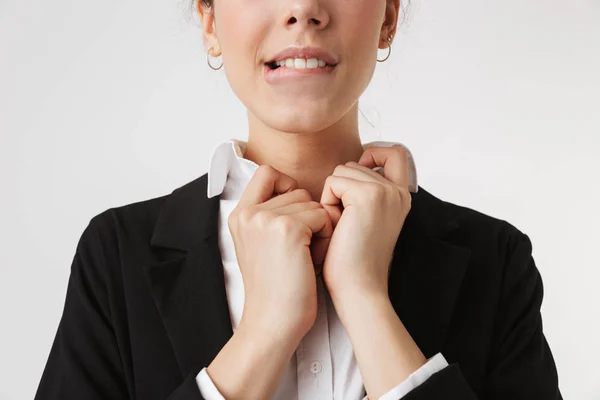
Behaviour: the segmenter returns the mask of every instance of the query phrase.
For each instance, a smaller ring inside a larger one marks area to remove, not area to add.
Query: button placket
[[[326,294],[324,284],[320,276],[318,276],[317,283],[318,311],[315,323],[306,336],[302,339],[301,344],[296,352],[297,366],[298,390],[298,400],[333,399],[333,376],[330,345],[329,340],[329,331],[325,296]]]

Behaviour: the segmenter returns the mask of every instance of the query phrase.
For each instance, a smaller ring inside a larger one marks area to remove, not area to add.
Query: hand
[[[298,188],[297,181],[267,165],[258,168],[228,220],[244,285],[245,299],[243,313],[238,329],[207,368],[207,373],[221,394],[228,399],[263,399],[272,397],[286,365],[303,337],[313,325],[317,314],[316,280],[310,246],[313,236],[327,242],[332,233],[332,224],[329,216],[319,203],[312,200],[308,191]],[[323,252],[316,245],[312,257],[323,259]]]
[[[389,266],[397,240],[411,207],[411,197],[409,189],[408,151],[402,146],[366,148],[358,163],[351,162],[336,168],[332,176],[328,177],[322,195],[321,202],[332,218],[335,228],[327,253],[323,269],[324,278],[339,317],[349,335],[356,358],[369,398],[378,398],[404,380],[426,362],[425,357],[395,312],[388,295],[388,280]],[[377,166],[385,168],[383,176],[371,169]],[[344,211],[338,210],[341,203]]]
[[[332,175],[327,178],[320,202],[330,215],[334,228],[323,266],[323,278],[334,301],[344,293],[379,296],[388,296],[388,280],[389,266],[398,237],[411,207],[411,197],[408,187],[408,152],[402,146],[372,147],[365,150],[358,163],[352,162],[337,166]],[[384,167],[384,176],[372,170],[375,166]],[[339,209],[343,204],[343,212]]]
[[[258,334],[287,339],[298,343],[313,325],[317,314],[316,278],[313,262],[321,263],[325,253],[316,246],[311,247],[311,240],[314,236],[326,242],[331,237],[333,229],[329,215],[318,202],[312,201],[308,191],[298,188],[297,181],[269,166],[263,165],[258,168],[245,190],[237,206],[231,213],[228,221],[242,275],[245,292],[245,303],[240,325],[247,325]]]

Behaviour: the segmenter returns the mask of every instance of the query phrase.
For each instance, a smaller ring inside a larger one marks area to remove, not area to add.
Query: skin
[[[350,338],[369,398],[374,400],[403,381],[426,361],[393,309],[388,296],[387,273],[394,246],[410,208],[407,153],[402,147],[363,149],[358,130],[358,99],[370,82],[376,65],[377,49],[387,47],[386,37],[395,34],[400,0],[216,0],[213,10],[198,6],[205,44],[211,55],[222,57],[227,78],[234,92],[247,107],[249,127],[248,145],[244,157],[257,163],[259,167],[228,220],[244,282],[245,304],[239,328],[208,367],[208,375],[226,399],[262,399],[271,397],[286,365],[302,338],[314,323],[317,309],[315,271],[321,271],[337,312]],[[278,86],[269,85],[264,78],[264,63],[290,44],[319,46],[335,54],[340,60],[332,76],[325,79],[306,79]],[[384,166],[385,177],[371,170],[376,166]]]

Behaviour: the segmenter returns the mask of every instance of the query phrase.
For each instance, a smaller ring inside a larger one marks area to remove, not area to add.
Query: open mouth
[[[305,59],[301,58],[290,58],[284,60],[268,62],[264,64],[271,70],[275,70],[280,68],[303,69],[333,68],[338,64],[328,64],[323,60],[316,58]]]

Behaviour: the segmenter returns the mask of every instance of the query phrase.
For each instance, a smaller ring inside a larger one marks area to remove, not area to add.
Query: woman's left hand
[[[371,147],[366,149],[358,163],[352,162],[337,166],[332,174],[326,180],[320,202],[330,215],[334,226],[334,232],[329,244],[322,271],[324,281],[333,300],[358,293],[362,296],[388,296],[388,274],[393,251],[407,215],[411,208],[411,196],[409,190],[408,151],[399,145],[391,147]],[[383,167],[384,176],[371,169],[375,167]]]

